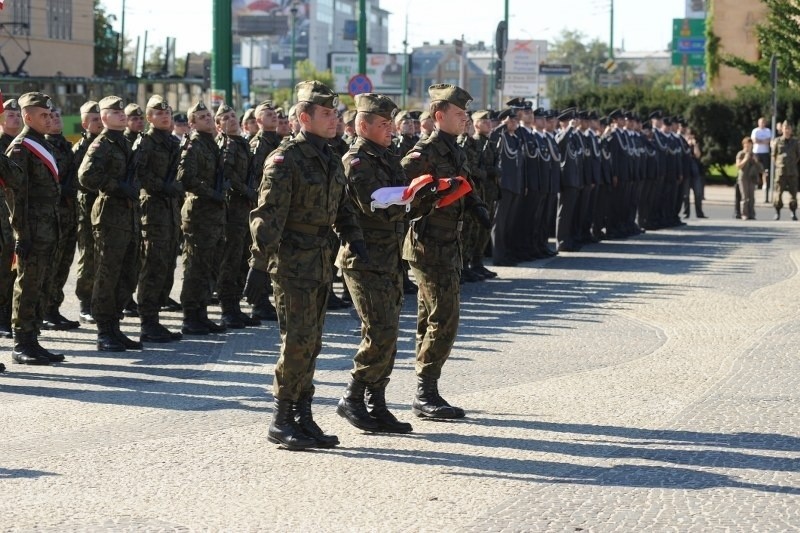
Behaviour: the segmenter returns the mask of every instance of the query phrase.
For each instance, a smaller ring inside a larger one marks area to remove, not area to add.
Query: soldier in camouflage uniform
[[[139,138],[143,135],[145,127],[144,115],[143,111],[139,105],[135,103],[131,103],[126,106],[124,110],[126,118],[126,127],[124,131],[124,135],[132,147]]]
[[[793,135],[793,127],[786,120],[782,125],[782,135],[772,141],[771,151],[775,164],[775,171],[773,203],[776,212],[775,220],[780,220],[780,212],[783,206],[783,193],[788,192],[790,196],[789,207],[792,213],[792,220],[796,221],[798,182],[798,178],[800,159],[800,143]]]
[[[475,193],[470,193],[413,222],[404,242],[403,258],[408,260],[419,286],[416,343],[416,369],[418,384],[412,410],[417,416],[435,418],[461,418],[465,414],[463,409],[451,405],[439,395],[438,386],[442,368],[451,351],[457,331],[459,316],[459,272],[462,268],[460,232],[465,214],[469,211],[485,227],[490,227],[489,213]],[[463,133],[467,117],[465,110],[472,97],[461,88],[446,83],[430,86],[431,114],[437,127],[428,137],[419,141],[412,151],[403,158],[401,163],[409,180],[429,173],[436,178],[451,178],[468,175],[466,156],[456,143],[457,136]]]
[[[4,191],[6,185],[5,178],[12,182],[21,178],[21,170],[17,165],[10,161],[8,157],[2,152],[0,152],[0,191]],[[9,239],[3,242],[0,249],[10,248],[13,254],[14,247],[13,240],[13,232]],[[0,373],[4,372],[6,368],[4,364],[0,363]],[[5,197],[3,197],[2,203],[5,204]],[[10,322],[8,327],[10,331]],[[9,207],[4,205],[5,208]]]
[[[249,256],[249,213],[256,203],[257,195],[252,183],[250,147],[241,135],[235,111],[224,103],[218,109],[215,116],[216,127],[219,134],[218,143],[223,144],[227,141],[229,148],[229,155],[225,169],[225,180],[231,183],[227,196],[227,203],[225,227],[225,241],[221,251],[217,289],[222,310],[222,324],[231,329],[241,329],[247,326],[258,326],[261,320],[246,315],[241,311],[239,303],[242,296],[243,285],[241,273],[242,265]]]
[[[59,205],[59,220],[60,236],[52,264],[51,277],[44,302],[43,328],[55,330],[71,330],[79,327],[79,322],[70,320],[60,314],[59,309],[65,298],[63,289],[67,281],[75,253],[77,237],[77,168],[74,163],[74,156],[71,143],[63,136],[63,126],[60,109],[54,108],[51,116],[53,124],[51,132],[44,138],[52,145],[54,155],[58,164],[61,190]]]
[[[259,130],[259,126],[255,117],[255,108],[249,108],[243,113],[241,121],[241,130],[243,139],[248,141],[258,134]]]
[[[406,433],[412,431],[412,425],[398,421],[386,406],[385,393],[394,364],[403,298],[402,274],[403,270],[401,253],[407,219],[422,215],[416,210],[423,193],[417,193],[411,213],[407,212],[405,206],[391,206],[385,209],[371,209],[371,196],[377,190],[384,187],[405,186],[407,181],[392,152],[391,128],[393,115],[397,109],[391,99],[382,95],[366,93],[355,96],[358,114],[356,120],[357,139],[343,160],[348,183],[348,194],[359,213],[359,221],[369,254],[369,261],[364,261],[348,247],[340,247],[337,260],[361,321],[361,343],[354,359],[354,368],[345,394],[338,404],[337,412],[357,428],[372,432]],[[365,390],[368,402],[365,407]]]
[[[339,441],[334,435],[325,435],[313,419],[311,405],[314,392],[313,378],[316,360],[322,345],[322,333],[328,297],[333,276],[329,235],[332,225],[351,250],[367,261],[366,248],[354,208],[345,191],[346,179],[341,161],[327,143],[336,133],[338,96],[319,81],[303,81],[296,86],[296,113],[303,130],[294,138],[284,142],[266,161],[259,196],[259,205],[251,212],[250,221],[253,244],[245,294],[250,302],[260,299],[269,272],[273,285],[281,337],[281,348],[273,383],[275,406],[268,434],[270,441],[291,449],[336,446]]]
[[[78,171],[81,186],[98,193],[91,215],[95,247],[95,261],[96,267],[91,306],[98,330],[97,351],[124,351],[128,349],[142,349],[142,344],[129,338],[120,331],[119,315],[137,284],[136,259],[139,249],[139,186],[135,178],[135,163],[129,143],[123,134],[126,122],[122,98],[110,95],[98,102],[104,129],[89,147]]]
[[[182,153],[178,169],[178,181],[182,183],[187,193],[181,212],[184,247],[183,251],[184,275],[181,296],[184,317],[182,328],[183,334],[200,335],[225,332],[225,326],[216,324],[208,318],[207,309],[210,299],[210,287],[215,269],[214,263],[217,250],[222,247],[224,238],[225,206],[227,186],[224,182],[226,160],[230,146],[226,142],[221,150],[215,140],[216,128],[213,115],[201,100],[191,107],[187,113],[193,130],[188,146]]]
[[[264,169],[264,163],[268,155],[281,144],[283,137],[276,131],[278,124],[278,114],[271,101],[262,101],[255,109],[255,119],[259,129],[258,134],[250,140],[250,146],[252,157],[251,165],[252,171],[252,186],[257,191],[260,186]],[[266,289],[262,295],[261,300],[253,304],[251,316],[256,319],[273,321],[277,321],[277,315],[274,307],[270,301],[269,297],[271,293],[271,285],[268,280]]]
[[[357,139],[355,128],[356,110],[347,110],[343,112],[343,119],[345,127],[343,139],[345,143],[350,148]]]
[[[41,320],[41,310],[50,276],[50,271],[59,236],[58,219],[58,205],[60,194],[58,167],[50,146],[45,137],[52,127],[52,102],[47,95],[40,93],[25,93],[18,100],[25,126],[7,149],[8,158],[20,168],[22,172],[10,172],[8,168],[2,176],[11,192],[11,222],[16,240],[14,250],[17,260],[17,276],[15,281],[12,308],[12,319],[14,340],[13,359],[16,363],[38,365],[44,365],[65,360],[63,355],[51,353],[38,344],[38,325]]]
[[[479,225],[474,217],[465,217],[461,233],[462,243],[462,267],[460,283],[482,281],[486,278],[482,273],[472,270],[469,263],[474,254],[477,241]],[[472,119],[468,118],[464,133],[457,138],[457,143],[462,149],[467,157],[467,166],[470,179],[474,187],[474,193],[478,198],[482,198],[482,182],[478,180],[474,171],[478,166],[479,153],[477,149],[477,143],[472,137],[474,130]]]
[[[14,244],[14,236],[10,220],[11,216],[4,189],[0,187],[0,337],[12,338],[11,322],[13,290],[16,271],[12,268]],[[14,139],[22,129],[22,122],[21,111],[16,99],[10,99],[5,102],[4,107],[2,128],[3,132],[0,138],[0,153],[4,154]]]
[[[471,114],[475,130],[473,137],[477,154],[477,161],[472,171],[475,181],[480,184],[483,201],[486,205],[491,220],[493,224],[499,198],[499,174],[497,144],[492,142],[488,136],[491,132],[490,111],[481,110]],[[491,237],[491,231],[478,223],[476,240],[473,255],[469,258],[471,270],[480,273],[487,279],[497,277],[496,273],[486,268],[483,263],[484,254]]]
[[[77,196],[77,241],[78,253],[76,283],[75,293],[79,301],[80,308],[79,320],[83,323],[95,323],[91,310],[91,301],[95,275],[94,240],[91,219],[92,208],[97,198],[96,192],[87,189],[79,184]],[[74,165],[79,168],[88,149],[103,129],[98,102],[88,101],[81,106],[81,124],[84,130],[82,137],[73,147],[73,152],[75,156]]]
[[[395,118],[395,122],[397,130],[397,135],[394,140],[394,151],[401,158],[407,154],[414,146],[417,140],[414,130],[414,121],[410,113],[404,110],[399,112]]]
[[[180,203],[184,193],[183,186],[176,180],[178,163],[180,156],[180,142],[171,134],[172,128],[171,111],[161,95],[153,95],[146,104],[146,119],[150,126],[139,142],[136,151],[135,179],[141,186],[140,198],[142,235],[141,262],[138,279],[138,296],[141,331],[140,341],[162,343],[178,340],[182,337],[180,333],[170,331],[160,323],[159,312],[167,285],[171,286],[175,262],[175,250],[178,245],[180,226]]]

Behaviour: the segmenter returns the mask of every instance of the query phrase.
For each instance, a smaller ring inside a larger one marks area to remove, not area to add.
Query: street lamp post
[[[291,14],[291,59],[290,57],[291,64],[291,86],[290,88],[292,92],[291,101],[294,105],[294,90],[296,83],[296,19],[298,11],[297,3],[294,1],[290,10]]]

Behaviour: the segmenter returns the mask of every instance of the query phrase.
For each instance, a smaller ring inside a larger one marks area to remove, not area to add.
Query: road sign
[[[622,77],[618,74],[614,74],[600,73],[598,76],[598,84],[603,87],[608,87],[621,85],[622,81]]]
[[[539,70],[540,59],[547,58],[547,41],[541,40],[509,40],[504,60],[504,82],[503,91],[505,96],[531,96],[536,95],[541,77]]]
[[[572,74],[572,65],[566,64],[545,64],[543,63],[539,65],[539,74],[542,75],[560,76]]]
[[[373,85],[371,81],[366,75],[361,74],[357,74],[351,78],[348,83],[348,93],[353,96],[364,93],[372,92],[373,88]]]
[[[705,19],[686,19],[673,19],[672,56],[672,66],[705,66]]]

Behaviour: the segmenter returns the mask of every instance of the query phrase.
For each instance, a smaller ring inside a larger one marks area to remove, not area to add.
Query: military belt
[[[358,222],[362,229],[379,230],[381,231],[392,232],[399,234],[404,234],[406,229],[405,223],[402,221],[391,223],[393,222],[381,222],[363,218]]]
[[[332,227],[328,226],[319,226],[308,224],[292,221],[287,221],[284,228],[295,232],[322,237],[326,237],[329,233]]]
[[[458,231],[461,231],[463,226],[463,220],[449,220],[437,218],[429,217],[426,222],[431,225],[436,227]]]

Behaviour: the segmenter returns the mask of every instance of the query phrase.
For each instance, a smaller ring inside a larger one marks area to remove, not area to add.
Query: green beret
[[[146,105],[146,109],[165,110],[169,108],[167,101],[160,95],[151,96]],[[127,111],[129,105],[126,109],[126,114],[128,114]],[[136,105],[135,103],[130,105]]]
[[[361,93],[354,97],[357,112],[374,114],[390,120],[394,118],[398,111],[397,105],[388,97],[384,95],[372,93]]]
[[[15,99],[10,99],[4,102],[4,106],[5,110],[21,111],[17,100]]]
[[[80,108],[80,114],[96,113],[100,112],[99,104],[95,101],[91,100],[84,103]]]
[[[463,89],[457,86],[450,84],[436,84],[430,86],[428,90],[431,102],[438,102],[443,101],[448,102],[462,109],[466,110],[472,99],[471,95]]]
[[[333,109],[336,108],[339,102],[338,98],[338,94],[334,92],[324,84],[315,80],[301,82],[297,84],[295,89],[298,102],[306,102]]]
[[[413,118],[410,112],[406,110],[401,110],[396,114],[394,119],[397,124],[398,124],[404,120],[413,120]]]
[[[480,110],[473,112],[471,116],[473,120],[489,119],[490,115],[489,111],[485,110]]]
[[[343,114],[343,121],[346,125],[349,124],[354,123],[356,117],[357,111],[358,110],[346,110]]]
[[[255,108],[254,114],[258,115],[266,109],[274,109],[273,102],[268,100],[267,101],[263,101],[258,104]]]
[[[187,115],[191,117],[194,113],[202,111],[206,111],[208,109],[202,100],[196,103],[188,109],[187,114]]]
[[[134,103],[129,103],[124,109],[125,115],[128,117],[134,116],[139,117],[143,116],[143,112],[141,108],[138,104]]]
[[[53,110],[53,105],[49,96],[43,93],[37,92],[30,92],[24,94],[19,97],[18,102],[20,108],[24,109],[28,107],[38,107],[50,110]]]
[[[233,108],[224,103],[223,102],[218,108],[215,114],[215,117],[219,117],[226,113],[233,111]]]
[[[124,110],[123,99],[117,96],[107,96],[100,100],[99,104],[99,109],[102,110],[108,109],[115,110]]]

